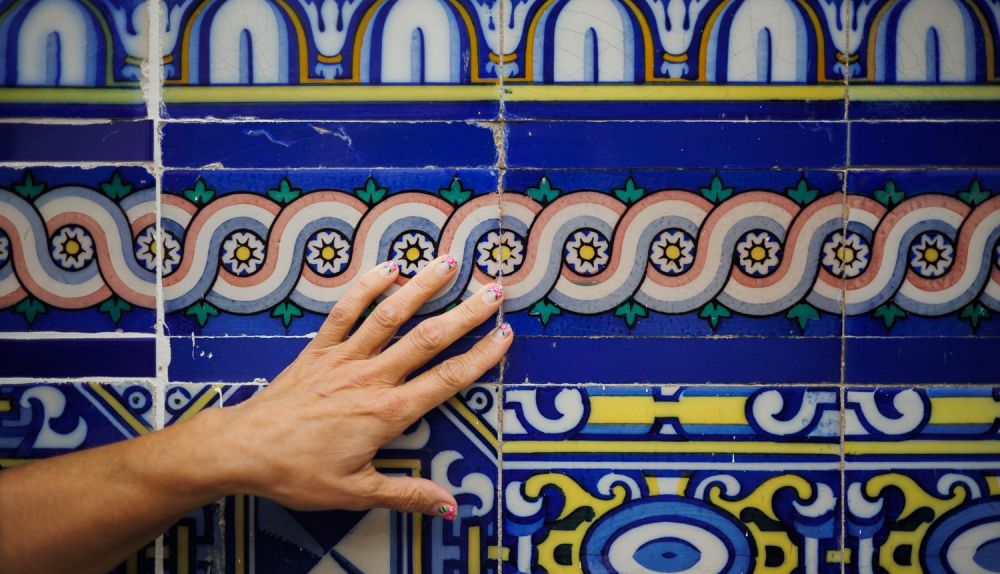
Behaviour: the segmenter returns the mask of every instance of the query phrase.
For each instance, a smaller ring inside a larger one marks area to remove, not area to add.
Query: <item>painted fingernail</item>
[[[390,275],[396,272],[398,268],[397,262],[393,261],[388,261],[381,264],[381,266],[386,275]]]
[[[510,337],[513,333],[512,329],[508,323],[504,322],[495,329],[493,335],[494,338],[499,341],[502,341]]]
[[[503,296],[503,288],[498,284],[494,283],[487,286],[482,294],[483,301],[488,304],[493,304],[501,300]]]
[[[450,255],[447,255],[438,263],[436,269],[439,274],[444,275],[449,273],[457,267],[457,262],[455,258]]]
[[[433,513],[434,514],[447,520],[454,520],[457,515],[457,508],[449,504],[443,503],[435,506]]]

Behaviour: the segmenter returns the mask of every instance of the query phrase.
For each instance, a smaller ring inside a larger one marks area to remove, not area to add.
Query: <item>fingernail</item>
[[[457,508],[454,506],[446,503],[442,503],[435,506],[431,514],[436,515],[447,520],[454,520],[457,515]]]
[[[513,333],[512,329],[508,323],[504,322],[495,329],[493,335],[494,338],[499,341],[502,341],[510,337]]]
[[[482,294],[483,301],[488,304],[494,304],[503,298],[503,288],[498,284],[494,283],[487,286]]]
[[[381,266],[386,275],[390,275],[396,272],[399,266],[393,261],[388,261],[381,264]]]
[[[439,274],[444,275],[450,273],[457,265],[457,261],[451,255],[447,255],[438,263],[436,269]]]

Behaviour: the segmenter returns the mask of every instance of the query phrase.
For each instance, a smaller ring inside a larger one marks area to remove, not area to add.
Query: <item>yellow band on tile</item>
[[[167,86],[163,90],[164,101],[171,103],[241,103],[266,102],[282,103],[391,102],[479,101],[500,99],[497,85],[473,85],[455,86],[433,85],[398,86],[372,85],[340,85],[331,86],[310,85],[310,86]]]
[[[506,440],[503,444],[503,452],[511,454],[554,453],[663,453],[667,454],[680,453],[717,453],[721,454],[738,453],[765,454],[809,454],[814,455],[839,454],[839,444],[819,443],[738,442],[730,441],[627,441],[518,441]]]
[[[1000,415],[1000,404],[989,397],[935,397],[931,399],[931,404],[929,424],[933,425],[940,424],[992,424]]]
[[[845,444],[845,453],[851,455],[913,454],[944,454],[948,455],[963,454],[1000,454],[1000,441],[994,440],[976,440],[958,441],[936,440],[911,440],[896,442],[871,442],[849,441]]]
[[[142,92],[137,83],[133,86],[125,86],[118,88],[22,87],[5,87],[0,90],[0,103],[21,103],[44,104],[72,103],[93,104],[142,104],[144,100]]]
[[[850,86],[850,99],[859,101],[959,101],[1000,100],[1000,85],[872,85],[856,84]]]
[[[651,396],[630,397],[624,396],[595,396],[590,398],[591,409],[587,422],[591,424],[653,424],[657,419],[668,418],[676,418],[683,424],[728,425],[747,425],[745,413],[746,397],[685,397],[676,402],[655,401]]]

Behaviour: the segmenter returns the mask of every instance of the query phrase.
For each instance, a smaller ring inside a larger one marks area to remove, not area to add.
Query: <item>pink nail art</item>
[[[495,334],[499,339],[505,339],[512,335],[512,329],[508,323],[504,322],[499,326],[497,328]]]
[[[398,265],[394,262],[396,261],[389,261],[384,264],[386,269],[386,274],[390,274],[396,271],[398,267]]]
[[[502,287],[498,284],[495,283],[487,286],[487,292],[491,294],[494,302],[500,300],[503,296],[503,291]]]
[[[456,259],[450,255],[448,255],[445,259],[446,264],[448,265],[449,269],[453,269],[456,267],[457,263]]]
[[[457,507],[450,505],[441,505],[438,509],[438,513],[445,519],[451,521],[455,519],[457,515]]]

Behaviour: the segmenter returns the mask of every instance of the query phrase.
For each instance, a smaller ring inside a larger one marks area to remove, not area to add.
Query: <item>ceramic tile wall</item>
[[[382,511],[299,513],[253,497],[234,496],[192,513],[117,570],[123,572],[592,572],[998,572],[1000,539],[1000,322],[1000,145],[997,141],[1000,1],[994,0],[166,0],[2,0],[0,18],[0,467],[126,438],[247,399],[293,359],[355,276],[382,259],[396,259],[408,276],[436,254],[450,252],[461,261],[457,280],[421,311],[434,314],[495,279],[505,286],[504,317],[519,335],[505,363],[388,444],[375,463],[383,472],[431,477],[455,492],[461,508],[454,524]]]

